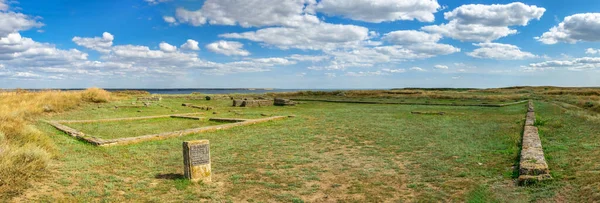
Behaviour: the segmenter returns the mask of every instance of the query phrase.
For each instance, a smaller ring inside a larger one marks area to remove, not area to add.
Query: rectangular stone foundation
[[[210,121],[231,122],[226,124],[196,128],[184,130],[147,135],[135,137],[131,137],[112,139],[107,140],[87,135],[69,127],[61,124],[63,123],[91,122],[94,120],[68,121],[45,121],[49,124],[53,126],[57,129],[64,132],[69,135],[78,139],[86,141],[97,146],[109,146],[133,144],[136,143],[153,140],[160,140],[174,137],[178,137],[191,134],[200,133],[211,132],[233,128],[235,127],[251,125],[265,122],[279,120],[289,118],[285,116],[275,116],[273,117],[254,119],[221,118],[209,118]],[[122,120],[139,120],[139,118],[122,118],[120,119],[106,119],[96,120],[99,122]],[[143,117],[144,119],[176,116],[180,116],[184,114],[177,115],[156,116],[150,117]]]

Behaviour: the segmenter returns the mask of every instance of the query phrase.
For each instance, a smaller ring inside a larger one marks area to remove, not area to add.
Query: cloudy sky
[[[45,0],[0,0],[0,88],[74,88],[95,86],[109,88],[204,88],[227,87],[312,88],[382,88],[405,87],[493,87],[523,85],[600,86],[600,1],[590,0],[534,0],[521,2],[498,0],[231,0],[208,0],[204,1],[184,0]]]

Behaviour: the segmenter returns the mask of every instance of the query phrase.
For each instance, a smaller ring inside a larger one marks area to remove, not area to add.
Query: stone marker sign
[[[211,182],[211,174],[210,151],[209,140],[198,140],[196,141],[189,141],[183,142],[184,171],[184,176],[194,182],[202,181],[205,182]]]

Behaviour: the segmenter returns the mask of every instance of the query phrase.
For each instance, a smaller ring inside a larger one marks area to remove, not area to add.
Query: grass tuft
[[[105,90],[98,88],[87,88],[82,94],[82,98],[84,101],[96,103],[105,103],[110,101],[111,99],[111,93]]]

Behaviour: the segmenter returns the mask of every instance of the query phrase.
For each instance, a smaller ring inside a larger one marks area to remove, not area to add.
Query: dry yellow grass
[[[90,88],[88,89],[82,93],[82,99],[85,101],[97,103],[101,103],[110,101],[111,100],[111,96],[110,92],[107,91],[99,88]]]
[[[31,124],[36,118],[45,113],[49,113],[62,112],[76,107],[85,102],[106,102],[111,100],[111,94],[104,90],[97,88],[91,88],[84,91],[73,91],[69,92],[57,91],[27,92],[28,91],[0,92],[0,200],[9,198],[17,194],[25,188],[29,182],[45,170],[51,158],[54,151],[54,146],[51,140]]]

